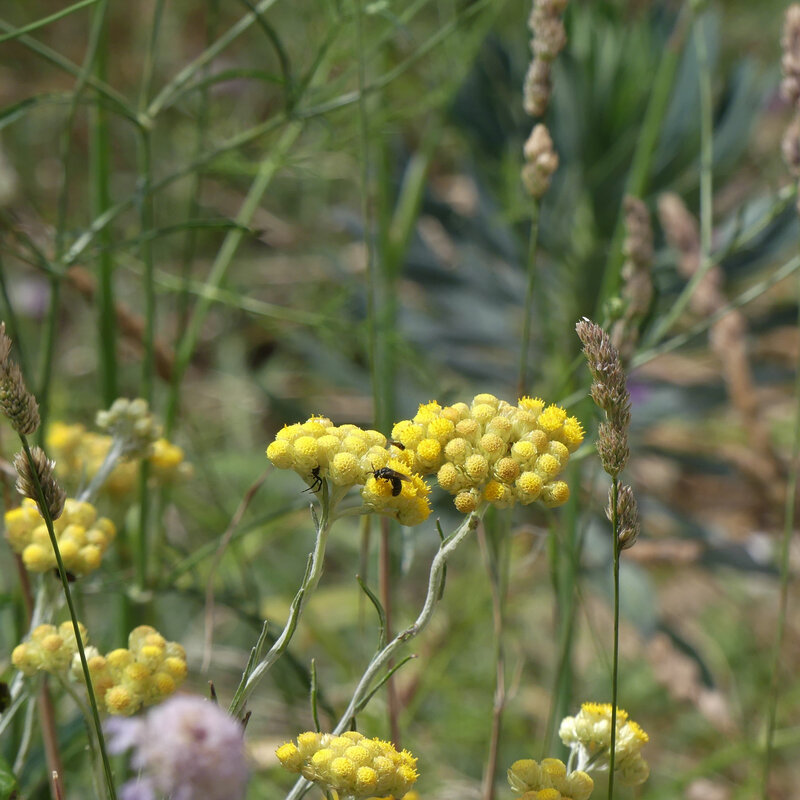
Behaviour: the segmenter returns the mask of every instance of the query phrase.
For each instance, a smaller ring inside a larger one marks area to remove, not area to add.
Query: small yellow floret
[[[293,448],[290,442],[282,439],[276,439],[267,447],[266,454],[270,461],[279,469],[288,469],[292,467],[293,463]]]
[[[121,686],[114,686],[106,692],[104,699],[107,709],[111,714],[120,715],[128,715],[132,714],[138,709],[140,702],[129,689]]]

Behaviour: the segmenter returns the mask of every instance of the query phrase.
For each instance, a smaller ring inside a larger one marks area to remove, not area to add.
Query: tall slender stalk
[[[780,586],[778,604],[778,617],[773,647],[770,686],[767,708],[767,727],[764,754],[762,784],[762,799],[768,800],[768,783],[774,746],[779,690],[780,662],[787,624],[790,577],[790,546],[794,528],[798,481],[800,481],[800,349],[798,349],[795,377],[794,396],[796,405],[790,467],[787,482],[783,531],[779,555],[780,573]],[[798,329],[800,329],[800,279],[797,283]]]
[[[60,551],[51,516],[38,475],[35,462],[26,437],[20,434],[20,439],[29,465],[31,477],[36,491],[37,504],[45,523],[57,563],[57,567],[74,632],[91,711],[91,716],[100,753],[108,793],[110,800],[116,800],[116,793],[113,780],[113,776],[107,754],[102,726],[99,715],[98,707],[75,607],[71,592],[67,572]]]
[[[110,247],[112,240],[109,228],[105,228],[99,235],[97,310],[98,316],[98,334],[97,341],[101,395],[104,407],[109,407],[118,394],[116,347],[116,319],[113,280],[114,262]],[[90,120],[90,178],[91,182],[90,205],[92,216],[96,217],[106,212],[112,205],[110,192],[111,154],[107,112],[100,102],[96,102],[92,110]],[[98,80],[105,82],[107,74],[108,42],[107,27],[103,18],[95,60],[94,73]],[[100,5],[94,13],[99,14],[105,10]]]
[[[526,394],[527,380],[527,367],[532,323],[534,294],[536,273],[536,257],[538,237],[540,210],[540,198],[532,198],[530,229],[527,259],[527,286],[523,314],[523,327],[520,354],[519,374],[517,388],[517,395],[521,397]]]
[[[619,630],[620,608],[619,596],[620,584],[619,574],[620,568],[620,553],[618,503],[619,478],[613,477],[610,497],[611,503],[611,512],[613,563],[614,618],[612,667],[611,732],[609,762],[608,800],[613,800],[616,752],[618,684],[619,650]]]

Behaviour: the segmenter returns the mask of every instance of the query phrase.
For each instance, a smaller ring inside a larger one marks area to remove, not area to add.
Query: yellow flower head
[[[24,674],[29,676],[40,670],[55,673],[66,670],[73,658],[77,653],[77,643],[71,621],[63,623],[58,627],[48,624],[39,625],[32,632],[29,640],[17,646],[12,653],[12,664]],[[84,626],[79,623],[82,640],[85,644],[88,640],[88,635]]]
[[[367,739],[362,734],[352,731],[341,735],[308,732],[298,735],[296,742],[287,742],[275,751],[281,763],[288,771],[302,774],[305,778],[318,784],[325,790],[334,790],[341,796],[351,797],[356,799],[387,796],[399,799],[406,794],[417,779],[416,760],[407,750],[399,752],[388,742],[378,739]]]
[[[54,523],[54,529],[66,570],[79,575],[86,574],[98,568],[104,554],[116,535],[116,528],[109,519],[97,516],[97,511],[92,504],[67,498],[62,515]],[[26,498],[20,507],[6,512],[5,517],[6,536],[13,550],[21,555],[26,567],[33,572],[43,572],[55,568],[57,563],[47,529],[34,501]]]
[[[594,769],[608,769],[610,753],[612,705],[607,703],[585,702],[576,716],[564,718],[558,731],[563,743],[578,754],[578,765],[585,765],[591,761]],[[637,785],[643,783],[649,775],[649,767],[641,755],[641,749],[649,740],[648,735],[638,724],[629,719],[628,713],[618,707],[616,719],[615,758],[615,772],[619,772],[620,781],[626,785]]]
[[[142,707],[159,703],[174,692],[184,679],[187,672],[185,651],[178,643],[168,641],[151,626],[139,626],[130,633],[127,648],[120,648],[101,656],[96,650],[87,660],[94,687],[99,700],[103,702],[107,711],[114,715],[132,715]],[[74,678],[81,680],[82,671],[79,659],[76,655],[72,660],[71,671]]]
[[[267,456],[276,468],[294,470],[305,480],[313,491],[320,492],[324,481],[330,481],[338,501],[352,486],[361,486],[364,512],[386,513],[407,526],[418,525],[430,515],[429,488],[413,469],[414,457],[397,447],[387,448],[388,442],[378,431],[362,429],[354,425],[335,426],[328,418],[315,416],[303,423],[284,426],[267,448]],[[430,459],[436,459],[442,446],[435,438],[423,443],[423,452],[427,452]]]
[[[113,436],[89,431],[83,425],[54,422],[49,426],[47,437],[48,452],[56,462],[56,471],[62,479],[75,485],[84,484],[92,479],[103,463],[112,445]],[[151,465],[151,482],[157,485],[174,483],[191,476],[193,467],[185,461],[183,450],[164,438],[158,438],[144,449],[144,454]],[[138,484],[140,458],[130,457],[117,463],[103,485],[101,490],[120,500],[131,494]],[[140,421],[149,432],[156,430],[149,415]]]
[[[578,770],[568,773],[565,764],[558,759],[546,758],[540,762],[530,759],[519,760],[512,765],[508,772],[508,779],[513,791],[521,794],[521,800],[588,800],[593,790],[594,784],[592,778],[585,772]]]
[[[485,392],[475,396],[470,406],[464,403],[443,407],[436,403],[424,404],[412,420],[404,420],[393,426],[392,439],[402,444],[411,470],[423,475],[436,473],[440,487],[454,496],[454,502],[458,510],[467,513],[476,507],[475,498],[503,507],[538,501],[548,507],[560,506],[569,499],[568,485],[557,477],[563,472],[570,454],[582,443],[583,430],[577,419],[555,405],[546,406],[539,398],[522,397],[516,407]]]

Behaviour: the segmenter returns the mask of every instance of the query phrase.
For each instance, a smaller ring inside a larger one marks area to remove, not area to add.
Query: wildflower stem
[[[489,749],[482,787],[482,800],[493,800],[502,722],[506,701],[505,669],[504,622],[505,603],[510,563],[509,540],[510,515],[503,514],[501,521],[495,513],[494,522],[488,532],[492,537],[487,536],[488,525],[478,527],[478,541],[489,579],[491,593],[494,636],[495,680],[495,687]]]
[[[619,577],[620,553],[618,504],[619,484],[619,478],[615,476],[612,480],[611,495],[611,509],[613,564],[614,618],[613,640],[611,721],[609,765],[608,800],[613,800],[617,722],[618,682],[619,640],[619,625],[620,611],[619,594],[620,582]]]
[[[316,587],[321,577],[327,540],[333,520],[330,514],[330,502],[326,481],[323,485],[322,516],[318,524],[315,546],[302,583],[292,603],[287,621],[282,632],[268,652],[252,670],[246,670],[235,693],[229,708],[229,713],[234,716],[240,716],[248,699],[264,675],[287,648],[296,628],[302,610],[308,598]]]
[[[113,280],[114,262],[110,247],[112,238],[111,231],[107,228],[100,232],[99,239],[97,299],[98,315],[98,355],[101,389],[104,407],[109,407],[118,395],[117,382],[116,337],[117,331]],[[110,184],[110,144],[107,111],[99,101],[91,111],[90,130],[90,173],[91,183],[90,206],[93,218],[103,214],[111,207]],[[104,81],[106,77],[108,53],[108,38],[106,29],[98,42],[94,73],[99,80]]]
[[[453,534],[444,541],[432,562],[430,570],[427,594],[421,612],[413,624],[398,634],[372,658],[359,681],[348,706],[334,729],[333,733],[339,734],[348,729],[355,717],[372,695],[371,688],[373,682],[391,660],[400,647],[418,635],[429,623],[440,597],[440,590],[444,569],[449,558],[462,541],[476,528],[484,510],[479,509],[470,514]],[[285,800],[298,800],[312,784],[304,778],[299,778]]]
[[[788,605],[790,574],[790,545],[794,527],[798,480],[800,480],[800,403],[797,403],[795,410],[794,431],[790,466],[786,491],[783,532],[779,556],[780,568],[780,585],[778,605],[778,619],[773,647],[770,686],[767,710],[767,727],[763,766],[762,793],[763,800],[768,799],[768,785],[775,734],[779,688],[780,660],[786,628]],[[798,350],[798,358],[795,374],[795,400],[800,397],[800,350]],[[800,326],[800,278],[797,283],[798,301],[798,326]]]
[[[540,209],[540,198],[532,198],[529,242],[527,260],[527,276],[528,280],[524,307],[523,326],[520,355],[519,375],[517,393],[520,398],[526,393],[527,377],[527,365],[530,342],[531,325],[536,271],[536,255],[537,251]]]
[[[99,747],[108,794],[111,800],[116,800],[116,796],[111,769],[106,750],[104,736],[99,716],[98,708],[81,633],[65,567],[61,555],[50,512],[43,491],[34,459],[26,437],[20,434],[21,442],[30,468],[31,478],[36,489],[37,503],[40,513],[44,519],[56,560],[58,571],[72,624],[92,714],[92,719]]]
[[[86,488],[81,494],[78,499],[82,502],[94,502],[95,498],[117,464],[123,454],[123,443],[120,439],[114,438],[103,462]]]

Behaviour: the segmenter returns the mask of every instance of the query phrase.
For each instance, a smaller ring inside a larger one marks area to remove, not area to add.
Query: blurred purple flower
[[[104,726],[109,736],[109,751],[115,754],[134,747],[130,766],[141,771],[138,779],[127,783],[122,787],[121,800],[153,800],[167,794],[171,800],[241,800],[244,796],[248,775],[241,725],[213,702],[194,696],[175,696],[152,709],[146,715],[135,718],[112,718]]]

